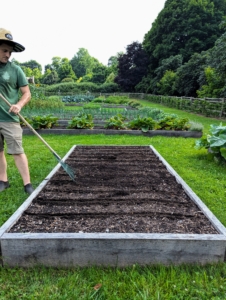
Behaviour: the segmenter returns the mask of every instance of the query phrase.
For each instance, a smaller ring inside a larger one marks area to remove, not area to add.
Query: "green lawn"
[[[133,299],[226,299],[226,269],[225,264],[203,266],[148,266],[144,267],[136,266],[121,269],[115,268],[104,268],[98,267],[66,269],[38,268],[27,269],[19,268],[0,268],[0,300],[15,299],[102,299],[110,300]],[[207,160],[206,151],[194,149],[194,138],[182,138],[152,137],[120,135],[116,136],[92,135],[63,136],[43,135],[43,137],[62,158],[73,145],[153,145],[226,227],[226,167]],[[24,136],[24,147],[29,160],[32,182],[36,188],[58,162],[51,153],[36,136]],[[27,198],[23,191],[22,182],[10,156],[7,156],[8,165],[8,172],[11,188],[0,194],[0,226],[4,223]],[[150,103],[142,101],[145,105],[160,108],[169,113],[175,113],[179,116],[185,116],[194,121],[202,123],[204,127],[204,132],[208,132],[209,124],[218,124],[221,120],[211,119]]]

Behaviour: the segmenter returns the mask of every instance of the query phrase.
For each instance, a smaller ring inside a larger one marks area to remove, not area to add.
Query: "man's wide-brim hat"
[[[6,43],[12,45],[14,53],[15,52],[21,52],[25,50],[25,47],[18,43],[14,41],[12,35],[10,31],[3,28],[0,28],[0,42],[4,41],[8,42]]]

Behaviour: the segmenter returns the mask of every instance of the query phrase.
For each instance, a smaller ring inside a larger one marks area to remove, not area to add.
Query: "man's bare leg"
[[[28,162],[27,158],[25,154],[17,154],[12,156],[14,156],[15,163],[21,175],[24,185],[24,186],[30,183],[30,175],[29,171]]]
[[[6,182],[7,180],[7,164],[5,156],[4,151],[1,151],[0,154],[0,181],[2,181]]]

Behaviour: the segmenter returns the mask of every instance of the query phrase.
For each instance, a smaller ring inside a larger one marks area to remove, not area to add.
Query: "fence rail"
[[[58,94],[59,96],[72,95],[79,95],[83,94],[90,95],[94,95],[95,97],[104,96],[106,97],[115,95],[116,96],[126,96],[131,99],[143,99],[152,102],[161,104],[170,107],[178,109],[203,115],[209,117],[215,117],[225,119],[226,117],[226,98],[198,98],[182,96],[181,97],[173,96],[169,96],[157,95],[141,93],[119,93],[121,92],[113,93],[96,93],[86,92],[82,93],[82,92],[78,93],[68,92],[59,92]],[[44,92],[45,96],[56,95],[56,93],[48,92]]]

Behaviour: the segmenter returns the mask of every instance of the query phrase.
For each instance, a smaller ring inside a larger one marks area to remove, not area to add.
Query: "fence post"
[[[219,117],[222,118],[224,112],[224,108],[225,98],[222,98],[222,102],[221,109]]]

